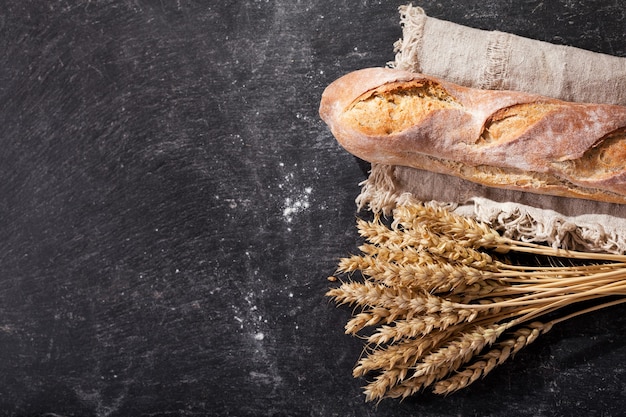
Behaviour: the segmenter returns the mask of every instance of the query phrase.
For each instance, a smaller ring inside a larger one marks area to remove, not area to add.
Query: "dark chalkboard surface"
[[[350,375],[364,342],[342,334],[350,308],[336,308],[324,295],[339,257],[355,251],[360,242],[355,226],[355,197],[368,167],[341,149],[316,114],[323,87],[344,73],[368,66],[381,66],[393,59],[392,45],[401,35],[397,1],[361,1],[357,2],[276,0],[200,1],[27,1],[1,2],[0,23],[0,414],[31,416],[492,416],[622,415],[626,397],[626,307],[617,307],[561,324],[495,372],[466,390],[443,399],[426,393],[402,402],[387,400],[377,405],[365,404],[360,381]],[[440,1],[417,2],[432,16],[483,29],[495,29],[626,57],[626,2],[619,0],[579,1]]]

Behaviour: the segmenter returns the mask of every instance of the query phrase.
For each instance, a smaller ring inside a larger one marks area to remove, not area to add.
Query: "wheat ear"
[[[370,335],[365,337],[368,343],[352,374],[359,378],[374,373],[374,378],[365,388],[366,400],[373,401],[388,397],[403,398],[432,385],[434,393],[446,395],[468,386],[482,377],[560,322],[626,302],[626,256],[609,254],[568,251],[502,237],[487,225],[440,208],[411,203],[395,208],[393,221],[388,226],[376,215],[372,221],[357,220],[357,229],[366,242],[360,246],[361,254],[340,259],[336,274],[349,274],[353,278],[326,292],[338,305],[347,304],[360,309],[346,325],[346,333],[357,334],[366,327],[375,327]],[[583,301],[590,302],[607,297],[616,298],[562,315],[563,308]],[[355,280],[355,272],[360,272],[363,281]],[[551,320],[542,322],[549,315]]]

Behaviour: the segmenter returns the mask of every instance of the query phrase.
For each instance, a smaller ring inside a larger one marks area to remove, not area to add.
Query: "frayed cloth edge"
[[[582,251],[622,254],[626,253],[626,219],[605,215],[597,215],[593,214],[570,217],[552,210],[536,208],[517,203],[500,203],[481,197],[474,197],[465,204],[461,204],[431,200],[424,201],[417,198],[412,194],[399,188],[395,181],[394,166],[373,164],[369,177],[361,183],[361,191],[355,200],[359,211],[367,210],[389,217],[397,206],[409,204],[428,204],[447,208],[457,213],[488,224],[504,236],[517,240],[546,244],[555,248]]]

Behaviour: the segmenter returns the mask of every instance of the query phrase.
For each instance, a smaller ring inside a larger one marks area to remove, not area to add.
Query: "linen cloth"
[[[626,59],[526,38],[501,32],[480,30],[429,17],[421,8],[407,5],[400,7],[400,20],[403,38],[395,43],[395,60],[389,63],[390,67],[423,73],[470,87],[493,89],[508,89],[540,94],[568,101],[605,103],[626,105]],[[373,164],[369,176],[361,185],[361,191],[356,200],[359,209],[365,208],[388,215],[396,205],[411,201],[447,206],[459,213],[488,223],[508,237],[535,242],[543,242],[558,248],[611,253],[626,253],[626,205],[550,196],[487,187],[450,176],[407,167]]]

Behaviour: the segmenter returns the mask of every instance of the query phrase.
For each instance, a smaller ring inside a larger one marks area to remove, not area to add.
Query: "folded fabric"
[[[562,100],[626,105],[626,59],[495,31],[485,31],[429,17],[421,8],[407,5],[400,8],[403,37],[395,45],[395,60],[389,64],[395,68],[423,73],[475,88],[508,89],[546,95]],[[626,253],[626,205],[613,204],[532,194],[489,188],[453,177],[406,167],[372,164],[370,175],[361,185],[361,192],[356,200],[358,207],[389,214],[396,205],[410,199],[448,206],[461,213],[487,222],[507,236],[522,240],[547,243],[555,247],[596,252]]]
[[[427,16],[422,8],[407,5],[400,7],[401,23],[404,37],[395,44],[395,61],[389,64],[393,67],[443,78],[451,82],[475,88],[524,91],[569,101],[626,105],[626,58],[607,55],[570,46],[553,44],[498,31],[489,31],[472,28]]]

